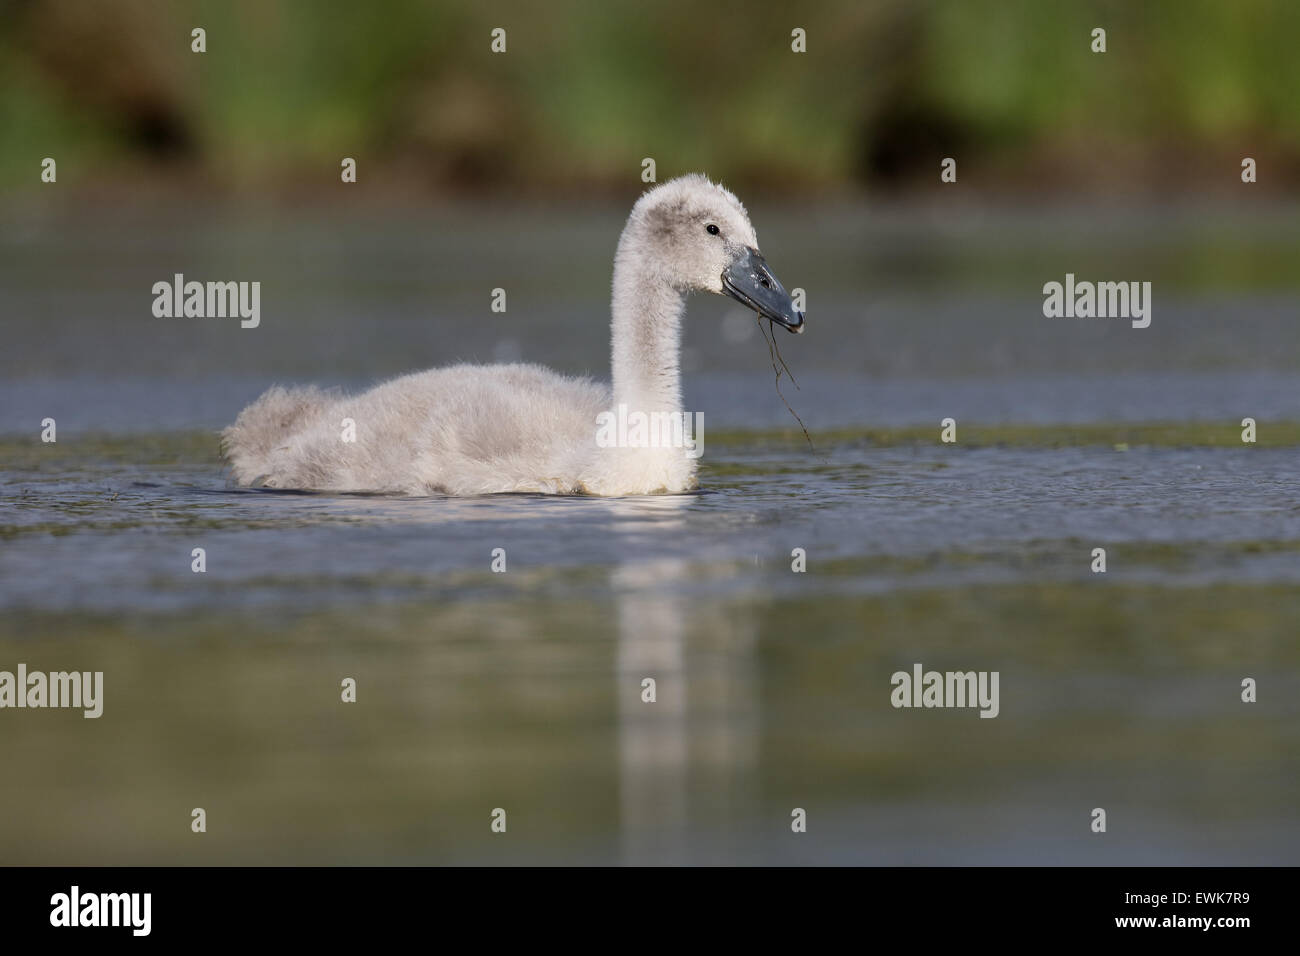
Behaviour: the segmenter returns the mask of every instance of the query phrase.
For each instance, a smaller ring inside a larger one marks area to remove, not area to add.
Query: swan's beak
[[[781,325],[793,333],[801,333],[803,329],[804,313],[795,310],[791,297],[770,270],[762,255],[755,249],[746,247],[722,275],[722,283],[724,292],[762,316]]]

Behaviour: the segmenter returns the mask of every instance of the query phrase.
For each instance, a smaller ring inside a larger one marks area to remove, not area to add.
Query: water
[[[811,452],[773,390],[766,352],[749,319],[721,300],[692,301],[686,346],[688,406],[706,413],[701,494],[611,501],[523,496],[465,499],[278,494],[228,487],[214,433],[270,381],[365,382],[454,358],[526,358],[603,375],[608,259],[620,216],[612,209],[551,222],[539,211],[458,207],[415,214],[213,218],[205,230],[157,211],[124,214],[112,229],[20,212],[1,234],[0,668],[104,670],[105,714],[3,710],[0,859],[15,863],[865,862],[870,863],[1295,863],[1300,845],[1300,659],[1294,637],[1300,606],[1300,377],[1294,284],[1274,264],[1300,227],[1258,210],[1211,218],[1168,209],[1149,222],[1077,212],[1050,236],[1033,219],[962,212],[956,225],[922,210],[753,211],[769,259],[785,283],[810,288],[809,334],[778,340],[803,387],[783,390],[814,433]],[[263,329],[149,317],[149,285],[173,273],[263,280]],[[1039,286],[1066,273],[1157,281],[1153,325],[1043,319]],[[893,709],[889,676],[920,662],[928,669],[999,671],[1001,711]],[[940,418],[958,419],[958,444],[938,442]],[[486,310],[494,286],[510,294],[505,317]],[[1093,807],[1108,809],[1108,834],[1088,831]],[[1239,441],[1244,416],[1260,422],[1256,446]],[[56,445],[37,439],[44,416],[59,421]],[[190,833],[191,808],[208,811],[209,833]],[[1259,682],[1259,703],[1239,701],[1244,676]],[[808,833],[789,832],[794,807],[808,811]],[[344,677],[357,680],[357,703],[339,702]],[[506,835],[488,828],[496,807],[508,812]],[[205,549],[206,573],[191,572],[193,548]],[[1096,547],[1106,548],[1106,574],[1091,572]],[[655,678],[657,701],[642,702],[644,678]]]

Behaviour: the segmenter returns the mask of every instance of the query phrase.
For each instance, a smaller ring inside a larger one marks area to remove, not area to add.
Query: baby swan
[[[793,333],[802,331],[804,318],[762,257],[745,209],[732,193],[697,173],[669,181],[645,193],[634,206],[618,244],[614,262],[611,329],[612,385],[564,376],[532,364],[459,365],[405,375],[353,396],[308,388],[270,388],[222,432],[224,450],[238,484],[285,489],[464,495],[519,492],[613,496],[686,492],[696,487],[696,456],[686,447],[611,447],[609,417],[643,412],[647,421],[672,421],[657,412],[681,415],[680,345],[685,296],[694,290],[726,294]],[[623,445],[649,445],[632,437],[641,431],[628,427]]]

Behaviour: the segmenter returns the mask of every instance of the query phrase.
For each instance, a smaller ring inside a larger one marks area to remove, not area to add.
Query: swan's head
[[[620,253],[644,258],[643,268],[649,267],[682,292],[704,291],[726,294],[793,333],[803,332],[804,314],[796,310],[789,294],[772,272],[758,249],[756,235],[743,206],[733,193],[696,173],[668,181],[645,193],[633,208]]]

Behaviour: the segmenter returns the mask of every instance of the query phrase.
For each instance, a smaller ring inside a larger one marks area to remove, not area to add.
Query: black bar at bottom
[[[403,940],[415,932],[431,943],[456,939],[496,943],[515,932],[535,942],[593,939],[610,947],[657,940],[664,945],[705,934],[731,940],[780,933],[814,941],[833,929],[865,941],[898,934],[926,944],[944,940],[979,942],[1052,938],[1184,942],[1201,938],[1225,945],[1282,936],[1290,923],[1294,868],[721,869],[540,869],[342,868],[0,868],[0,923],[5,941],[74,942],[81,945],[120,940],[231,942],[285,939],[294,943]]]

